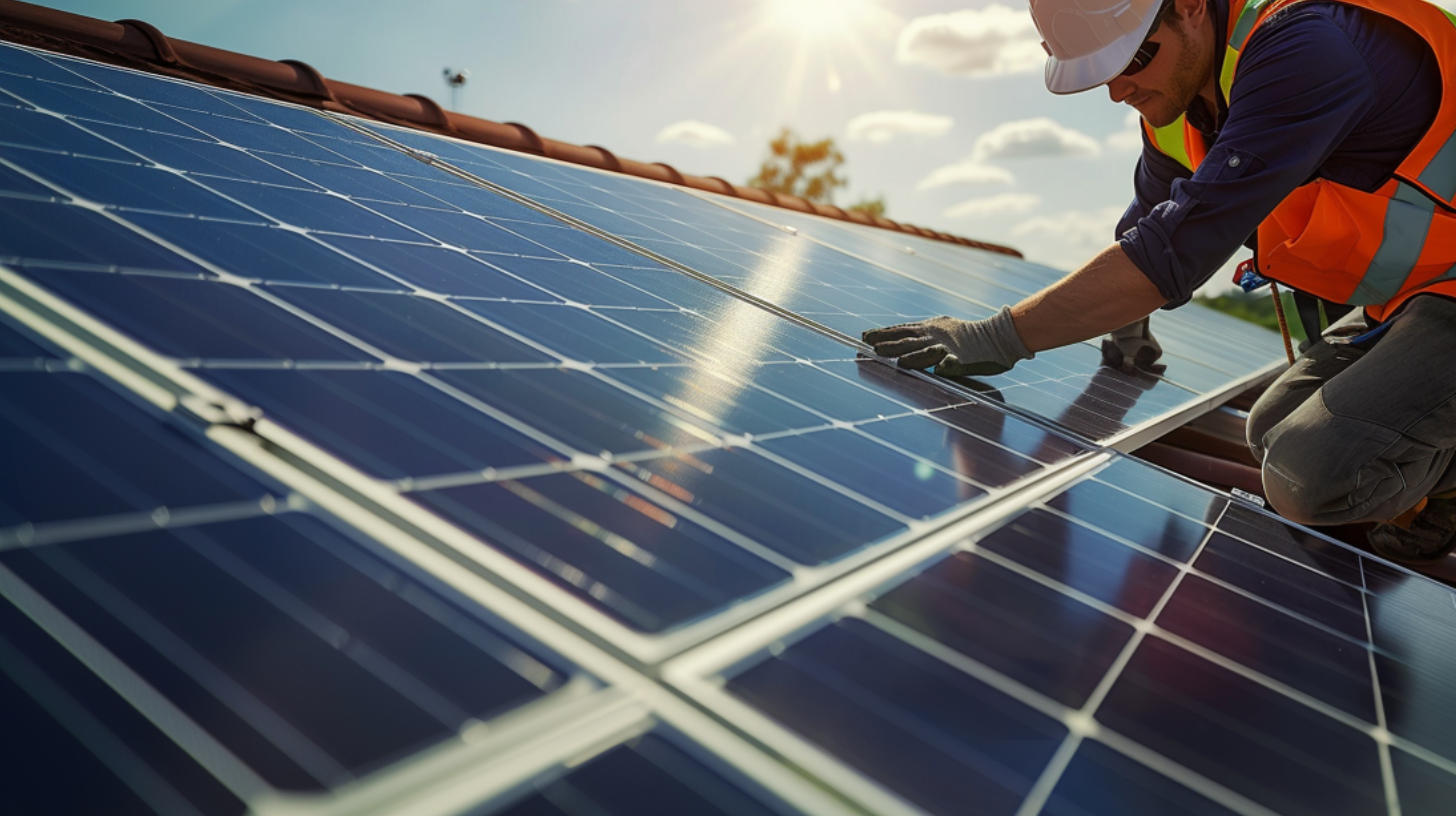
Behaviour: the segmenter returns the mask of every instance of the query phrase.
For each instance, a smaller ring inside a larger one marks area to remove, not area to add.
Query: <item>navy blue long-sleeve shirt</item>
[[[1145,142],[1135,175],[1136,197],[1117,226],[1117,239],[1128,256],[1170,302],[1164,308],[1178,307],[1252,236],[1260,222],[1295,188],[1319,177],[1369,193],[1386,182],[1433,122],[1441,95],[1441,82],[1433,52],[1418,35],[1393,20],[1363,9],[1332,2],[1304,2],[1273,15],[1251,37],[1242,52],[1226,112],[1212,113],[1197,99],[1187,119],[1204,134],[1210,150],[1195,174]],[[1216,13],[1218,44],[1226,41],[1227,0],[1207,0]],[[1216,68],[1221,70],[1224,50],[1219,47]]]

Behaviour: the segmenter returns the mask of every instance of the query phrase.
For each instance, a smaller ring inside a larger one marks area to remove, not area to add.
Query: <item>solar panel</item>
[[[1447,648],[1456,603],[1450,590],[1106,448],[1158,430],[1259,378],[1280,351],[1267,337],[1193,308],[1154,318],[1171,354],[1167,378],[1132,377],[1100,367],[1092,344],[1045,353],[1001,377],[953,382],[900,371],[861,353],[860,329],[945,312],[978,317],[1054,279],[1054,271],[999,255],[751,205],[76,60],[0,45],[0,217],[23,228],[0,231],[0,440],[29,466],[0,476],[0,700],[29,754],[1,770],[7,807],[168,813],[415,808],[427,813],[1026,814],[1440,812],[1456,783]],[[58,766],[96,782],[56,786]]]
[[[875,586],[868,579],[780,620],[734,650],[689,655],[668,673],[671,680],[830,779],[857,771],[873,779],[889,813],[908,804],[930,813],[961,813],[967,800],[986,813],[1280,813],[1383,812],[1399,796],[1405,812],[1429,812],[1437,766],[1452,771],[1455,756],[1427,713],[1411,710],[1404,690],[1421,672],[1388,654],[1392,612],[1379,611],[1394,589],[1409,616],[1419,603],[1452,605],[1451,591],[1383,565],[1267,514],[1125,459],[1112,464],[969,536],[949,551]],[[1451,612],[1419,618],[1444,628]]]

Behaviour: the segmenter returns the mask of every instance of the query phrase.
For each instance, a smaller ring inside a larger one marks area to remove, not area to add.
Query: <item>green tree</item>
[[[785,126],[769,144],[769,151],[757,174],[748,181],[749,185],[776,193],[798,196],[813,202],[832,204],[834,192],[847,184],[847,179],[838,173],[845,159],[830,137],[808,143]]]
[[[853,212],[862,212],[873,217],[885,218],[886,208],[886,203],[883,195],[872,199],[867,198],[860,201],[845,208],[847,210]]]

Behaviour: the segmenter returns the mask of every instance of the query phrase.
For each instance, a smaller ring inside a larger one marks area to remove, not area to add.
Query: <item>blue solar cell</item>
[[[261,183],[295,186],[304,189],[317,189],[312,185],[242,150],[212,141],[200,133],[194,138],[181,138],[116,126],[96,124],[87,127],[136,154],[120,152],[114,157],[133,162],[140,156],[157,164],[194,174],[255,181]]]
[[[505,223],[508,229],[529,239],[576,259],[595,264],[635,266],[648,265],[654,263],[638,253],[617,246],[603,239],[571,227],[532,223]]]
[[[808,407],[832,419],[852,422],[910,413],[911,407],[892,400],[856,383],[834,376],[816,365],[796,364],[765,364],[752,372],[755,384]]]
[[[196,131],[228,144],[254,151],[323,162],[330,162],[352,166],[357,163],[281,127],[179,108],[169,110],[170,116],[183,122]]]
[[[271,285],[267,291],[391,355],[420,362],[462,362],[483,363],[552,362],[553,358],[484,324],[480,321],[435,300],[406,294],[393,294]]]
[[[180,136],[193,136],[196,132],[185,124],[135,101],[110,93],[15,76],[2,76],[0,80],[0,88],[28,102],[38,108],[79,119],[121,125]]]
[[[1291,816],[1325,816],[1332,813],[1383,814],[1387,812],[1376,743],[1369,735],[1330,718],[1312,708],[1152,636],[1144,640],[1098,710],[1097,719],[1106,726],[1274,811]]]
[[[637,398],[583,371],[556,369],[506,370],[444,370],[432,372],[436,377],[474,397],[522,420],[583,452],[619,455],[676,446],[698,446],[717,442],[711,433],[677,412],[665,410]]]
[[[1324,575],[1308,564],[1298,564],[1215,532],[1193,565],[1204,573],[1238,587],[1282,608],[1362,642],[1368,639],[1362,591]]]
[[[540,784],[531,797],[502,812],[500,816],[564,816],[585,812],[600,816],[773,816],[790,812],[776,803],[770,806],[657,734],[649,734],[624,746],[616,747],[559,779]]]
[[[857,426],[860,431],[882,441],[908,451],[977,484],[994,487],[1004,485],[1038,470],[1039,466],[1036,461],[1021,454],[989,443],[985,438],[975,436],[926,416],[908,416]],[[939,414],[983,413],[999,417],[988,409],[978,406]],[[1042,433],[1036,429],[1029,429],[1031,434]],[[992,432],[992,441],[1001,434]],[[981,426],[988,423],[977,421],[974,425]],[[1019,424],[1019,420],[1011,419],[1011,424]],[[1034,452],[1036,448],[1032,446],[1027,449]]]
[[[98,86],[63,68],[36,53],[15,47],[8,43],[0,43],[0,72],[32,77],[76,85],[95,90]]]
[[[371,204],[372,209],[442,243],[482,252],[560,259],[562,254],[518,236],[489,221],[470,214],[381,203]]]
[[[871,608],[1067,706],[1080,709],[1132,636],[1133,627],[1066,595],[969,553],[958,553],[876,599]]]
[[[414,498],[530,566],[582,600],[634,628],[658,633],[731,605],[787,579],[789,573],[713,533],[654,504],[617,484],[590,473],[576,473],[420,492]]]
[[[732,433],[762,434],[821,426],[825,420],[780,398],[747,384],[724,378],[713,367],[665,366],[652,368],[632,367],[601,369],[602,374],[654,398],[675,406],[708,423]]]
[[[1390,732],[1451,762],[1456,762],[1456,716],[1449,693],[1452,662],[1449,640],[1422,643],[1422,648],[1430,650],[1432,655],[1407,660],[1397,659],[1377,651],[1374,657],[1379,678],[1386,721]]]
[[[316,241],[278,227],[218,221],[203,221],[140,213],[127,213],[127,220],[235,275],[278,283],[315,283],[371,289],[403,291],[406,287],[328,249]]]
[[[205,179],[207,186],[283,223],[314,230],[354,235],[400,240],[420,240],[417,234],[390,221],[351,201],[330,195],[274,186],[220,179]]]
[[[410,185],[370,169],[277,156],[270,156],[267,161],[307,181],[288,185],[308,189],[322,189],[352,198],[443,209],[452,209],[445,202]]]
[[[979,541],[979,546],[1037,571],[1065,585],[1139,617],[1146,616],[1158,602],[1179,571],[1172,565],[1139,552],[1093,530],[1041,510],[1032,510],[1017,517],[1008,524]]]
[[[223,104],[218,107],[230,109],[228,115],[250,119],[255,117],[279,126],[306,133],[342,138],[365,139],[348,128],[329,119],[320,112],[270,101],[247,95],[216,90],[212,95]]]
[[[1456,799],[1456,774],[1419,759],[1404,751],[1392,749],[1391,756],[1396,788],[1399,791],[1402,813],[1439,813]]]
[[[131,512],[262,499],[270,491],[255,480],[222,463],[196,443],[84,375],[40,372],[0,373],[0,440],[12,466],[0,470],[0,527],[67,520]]]
[[[498,268],[462,252],[430,245],[384,241],[343,236],[320,235],[316,238],[415,286],[441,294],[465,297],[557,302],[555,296],[501,272]]]
[[[27,270],[28,276],[161,353],[178,358],[207,359],[374,361],[378,359],[268,302],[246,287],[199,280],[151,276]]]
[[[673,309],[671,305],[658,300],[662,308],[611,308],[598,310],[613,320],[641,333],[685,351],[695,358],[730,362],[727,369],[750,368],[764,362],[793,362],[795,358],[777,350],[767,344],[768,337],[752,332],[747,324],[766,324],[771,326],[782,321],[765,313],[738,321],[738,325],[723,324],[707,318],[698,312]]]
[[[0,198],[0,220],[9,227],[0,234],[0,261],[28,265],[45,265],[49,263],[91,264],[107,268],[125,268],[200,273],[200,267],[131,231],[98,213],[66,204],[7,198]]]
[[[47,358],[55,358],[54,354],[31,339],[28,334],[17,329],[8,324],[3,316],[0,316],[0,358],[24,359]]]
[[[1083,742],[1063,774],[1041,813],[1047,816],[1126,816],[1130,814],[1183,814],[1187,816],[1237,816],[1234,812],[1098,743],[1089,740]]]
[[[430,744],[452,738],[460,728],[540,698],[566,682],[556,658],[533,653],[505,633],[377,559],[317,519],[281,515],[0,553],[2,562],[244,762],[276,786],[297,789],[333,787]]]
[[[633,286],[613,276],[611,272],[597,269],[575,261],[493,255],[478,255],[480,259],[570,301],[598,306],[612,306],[657,309],[673,308],[672,304],[650,292]]]
[[[452,207],[485,217],[544,223],[560,223],[553,217],[539,212],[480,186],[426,167],[420,163],[420,169],[412,176],[393,177],[385,176],[412,187],[436,200],[434,204],[424,205],[448,209]],[[426,178],[416,177],[427,172],[431,175]],[[444,202],[452,206],[444,206],[439,202]]]
[[[221,114],[225,106],[209,92],[192,84],[170,80],[153,75],[127,71],[78,60],[60,60],[59,64],[74,75],[67,80],[48,75],[42,78],[83,86],[91,84],[87,80],[114,92],[149,102]],[[254,119],[244,112],[236,111],[231,115],[244,119]]]
[[[461,300],[458,304],[493,322],[534,341],[570,359],[598,363],[674,363],[683,361],[682,356],[661,344],[608,321],[609,313],[594,312],[588,309],[548,304]]]
[[[1377,722],[1368,653],[1363,647],[1247,597],[1213,584],[1202,577],[1191,575],[1183,581],[1156,621],[1161,627],[1332,706],[1371,723]]]
[[[1186,562],[1210,533],[1210,528],[1132,495],[1097,481],[1086,481],[1075,485],[1046,503],[1085,523],[1175,560]],[[1226,502],[1210,493],[1204,502],[1208,509],[1205,520],[1211,523]]]
[[[337,161],[341,163],[355,163],[392,174],[431,177],[437,176],[440,172],[419,160],[402,152],[381,145],[369,138],[347,130],[334,134],[340,138],[307,133],[307,140],[340,157]]]
[[[812,565],[827,563],[904,528],[899,522],[820,483],[740,449],[719,449],[630,463],[618,463],[618,467],[689,506],[793,560]]]
[[[1318,535],[1292,527],[1282,519],[1238,504],[1230,504],[1227,511],[1217,522],[1219,531],[1242,539],[1297,563],[1307,564],[1321,573],[1354,586],[1362,586],[1360,557],[1353,551]]]
[[[66,813],[103,813],[152,816],[161,813],[243,814],[247,807],[180,747],[30,619],[7,603],[0,603],[0,717],[6,724],[7,738],[26,748],[7,752],[6,762],[0,764],[0,785],[5,790],[7,812],[23,814]],[[85,778],[86,784],[73,784],[76,778]]]
[[[260,222],[264,219],[177,174],[129,163],[95,160],[29,150],[0,150],[0,156],[80,197],[100,204],[129,209],[140,209],[196,216]]]
[[[235,275],[272,282],[295,283],[317,283],[339,286],[401,291],[404,286],[340,255],[308,237],[278,227],[228,222],[215,222],[129,212],[126,219],[169,242]]]
[[[59,200],[69,200],[69,198],[42,184],[4,165],[0,165],[0,194],[30,196]]]
[[[856,620],[846,620],[823,630],[727,681],[729,689],[930,813],[960,816],[972,802],[978,813],[997,816],[1013,814],[1066,733],[1061,724],[1030,709],[975,680]]]
[[[205,370],[205,376],[238,397],[263,409],[266,417],[375,476],[392,479],[435,474],[467,472],[562,460],[566,457],[410,376],[396,372],[350,371],[215,370]]]
[[[928,519],[958,505],[985,496],[984,490],[968,481],[935,468],[925,461],[903,454],[851,430],[832,429],[756,442],[758,447],[826,477],[910,518]]]

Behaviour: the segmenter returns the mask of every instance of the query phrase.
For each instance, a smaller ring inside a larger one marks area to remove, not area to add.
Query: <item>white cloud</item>
[[[666,126],[658,132],[654,140],[660,144],[677,143],[703,149],[731,144],[735,141],[731,134],[719,127],[696,120],[684,120]]]
[[[896,57],[899,62],[923,65],[945,74],[959,76],[980,76],[1039,70],[1047,58],[1040,44],[1041,39],[1026,8],[1013,9],[993,3],[982,10],[965,10],[921,17],[911,20],[899,35]]]
[[[1105,138],[1104,145],[1110,151],[1123,153],[1140,151],[1142,146],[1141,115],[1135,110],[1131,110],[1125,118],[1123,130],[1114,133]]]
[[[932,138],[944,135],[954,125],[952,117],[926,114],[911,110],[896,111],[880,111],[863,114],[852,119],[847,128],[849,140],[863,140],[878,144],[888,142],[899,136],[910,135]]]
[[[1023,193],[1006,193],[999,195],[968,200],[945,211],[944,216],[950,218],[977,218],[996,215],[1021,215],[1029,212],[1041,203],[1042,199],[1038,195]]]
[[[976,139],[971,157],[978,160],[1017,158],[1035,158],[1069,156],[1098,156],[1101,151],[1099,143],[1090,136],[1064,126],[1045,116],[1002,123]]]
[[[1114,241],[1114,230],[1125,208],[1116,205],[1085,211],[1067,211],[1053,215],[1032,217],[1012,228],[1009,234],[1014,238],[1031,239],[1019,246],[1026,254],[1028,259],[1060,269],[1071,270],[1087,261]]]
[[[968,160],[937,168],[915,185],[917,190],[922,191],[953,185],[979,186],[1008,185],[1014,183],[1014,176],[1008,171],[1000,167],[982,164],[973,160]]]

